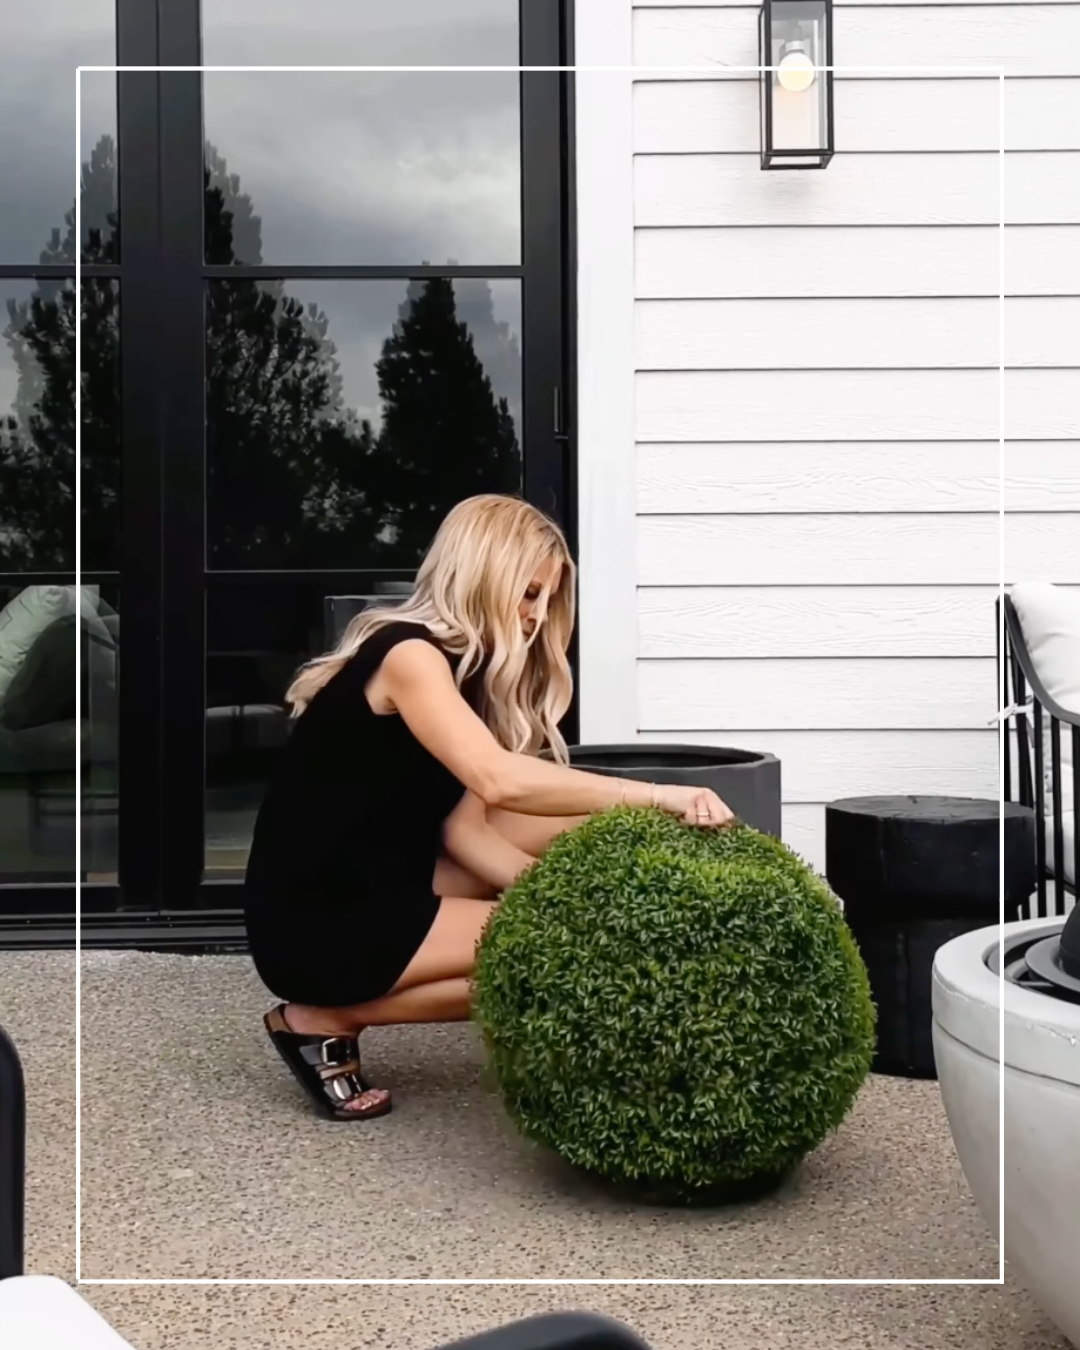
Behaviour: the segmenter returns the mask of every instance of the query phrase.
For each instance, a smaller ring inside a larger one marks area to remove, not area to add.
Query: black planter
[[[572,767],[586,771],[651,782],[710,787],[744,823],[777,838],[781,838],[781,765],[775,756],[746,750],[685,745],[661,745],[644,743],[628,745],[573,746],[569,748]]]
[[[999,921],[1001,872],[1000,817],[1004,816],[1004,899],[1007,920],[1036,888],[1035,821],[1031,808],[981,799],[923,796],[847,798],[826,808],[826,876],[843,903],[845,916],[866,965],[878,1014],[878,1040],[873,1072],[913,1078],[936,1078],[932,1036],[932,972],[936,950],[954,938]]]

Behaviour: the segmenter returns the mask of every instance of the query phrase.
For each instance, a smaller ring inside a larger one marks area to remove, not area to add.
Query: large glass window
[[[0,888],[39,882],[73,882],[75,870],[76,764],[81,759],[83,782],[83,875],[116,872],[117,696],[118,625],[115,588],[31,582],[25,585],[0,583]],[[82,735],[76,731],[76,646],[82,642]]]
[[[108,777],[112,836],[84,818],[84,875],[98,865],[115,872],[117,587],[120,471],[118,109],[116,75],[84,72],[78,121],[81,179],[76,182],[76,66],[116,63],[116,0],[88,0],[77,7],[7,6],[0,60],[0,237],[0,914],[71,913],[76,870],[76,782],[79,766],[101,795]],[[76,382],[82,390],[83,585],[76,585]],[[76,295],[73,271],[79,256],[84,264],[82,294]],[[76,333],[81,324],[82,370],[76,370]],[[81,205],[81,238],[76,238],[76,191]],[[75,683],[80,649],[83,663],[83,691]]]
[[[0,301],[5,321],[0,336],[0,482],[0,574],[70,572],[75,581],[75,324],[82,323],[82,567],[91,571],[112,571],[118,567],[120,441],[118,284],[110,279],[91,279],[83,282],[81,315],[77,315],[74,286],[66,280],[0,281]]]
[[[291,266],[313,264],[515,264],[521,260],[521,202],[519,80],[516,74],[405,73],[206,73],[207,261]],[[220,227],[224,212],[231,218],[229,238]]]
[[[268,778],[291,729],[282,699],[297,667],[326,647],[322,588],[300,578],[268,585],[221,582],[207,596],[206,769],[206,867],[208,879],[237,879],[245,868],[255,818]]]
[[[115,615],[111,589],[97,581],[75,586],[75,324],[80,321],[73,284],[63,279],[12,280],[0,281],[4,319],[0,352],[0,887],[75,880],[76,764],[81,754],[84,771],[99,778],[110,761],[115,798]],[[87,555],[104,568],[115,568],[119,458],[119,420],[116,282],[93,278],[83,284],[83,534]],[[76,649],[82,642],[84,699],[82,738],[76,736]],[[0,909],[22,907],[9,890],[0,892]]]
[[[241,876],[258,806],[289,731],[283,696],[298,665],[333,642],[324,617],[328,586],[305,575],[315,571],[359,574],[352,591],[413,573],[444,516],[459,500],[479,492],[520,492],[524,481],[521,79],[518,75],[417,73],[314,76],[256,72],[243,76],[207,74],[203,89],[207,135],[204,184],[206,471],[206,878]],[[340,27],[340,51],[356,43],[371,60],[440,60],[437,37],[455,26],[441,9],[416,1],[388,23],[354,7],[331,6],[326,22]],[[489,0],[469,16],[486,34],[490,57],[516,65],[517,6]],[[261,60],[298,37],[294,11],[278,10],[264,32]],[[232,28],[219,22],[230,5],[206,7],[207,43],[226,61]],[[219,578],[222,573],[249,573],[243,585]],[[332,275],[296,275],[306,263]]]
[[[458,500],[481,491],[519,491],[566,521],[565,86],[559,0],[398,0],[390,8],[333,0],[304,8],[289,0],[88,0],[78,9],[12,12],[5,24],[0,119],[20,132],[0,144],[0,218],[0,920],[59,882],[69,900],[80,843],[84,911],[233,908],[258,806],[290,733],[283,696],[298,665],[333,642],[340,608],[407,587],[442,518]],[[542,71],[205,72],[200,65],[538,66]],[[168,72],[83,73],[80,118],[81,181],[76,182],[74,67],[113,64]],[[81,556],[76,557],[75,477],[81,486]],[[81,391],[80,456],[76,464],[76,390]]]
[[[0,264],[72,264],[75,260],[73,199],[75,120],[75,69],[80,65],[109,66],[116,62],[115,0],[80,0],[78,5],[9,4],[4,6],[0,55],[0,124],[6,131],[0,139]],[[82,76],[81,147],[83,162],[83,254],[90,260],[115,231],[116,76],[87,72]]]
[[[541,64],[539,52],[519,57],[519,0],[396,0],[393,5],[356,4],[354,0],[320,0],[317,13],[291,0],[202,0],[203,44],[207,64],[281,65],[470,66],[516,65],[523,61]],[[534,0],[535,7],[542,8],[546,0]]]
[[[203,83],[206,451],[205,462],[205,876],[209,881],[242,875],[258,804],[290,731],[283,696],[299,664],[335,641],[334,596],[349,606],[407,585],[444,515],[462,498],[484,491],[537,493],[543,455],[555,451],[557,391],[529,363],[529,352],[557,337],[561,279],[557,241],[545,230],[552,268],[542,280],[544,236],[529,219],[528,202],[544,196],[537,128],[559,143],[559,99],[543,105],[536,84],[506,72],[367,71],[348,74],[208,73]],[[520,0],[403,0],[387,13],[341,0],[324,0],[317,23],[289,0],[260,2],[256,27],[250,0],[203,0],[203,49],[208,64],[516,65],[529,58]],[[536,50],[532,60],[557,63],[559,53]]]
[[[336,74],[208,73],[204,88],[208,181],[228,199],[236,172],[245,185],[235,204],[232,257],[214,257],[212,229],[207,231],[207,261],[293,266],[311,264],[515,264],[521,261],[521,84],[517,74],[494,71],[488,74],[386,70]],[[322,0],[315,23],[309,10],[285,0],[203,0],[205,62],[219,65],[514,66],[520,63],[519,0],[402,0],[388,8],[338,0]]]
[[[81,880],[96,884],[115,885],[118,879],[119,839],[120,591],[116,585],[83,587],[81,690],[80,784]]]
[[[76,301],[73,284],[63,280],[7,281],[0,281],[3,326],[0,330],[0,535],[0,574],[75,571],[74,452],[74,331],[76,320]]]
[[[515,492],[522,490],[521,298],[519,281],[433,277],[424,280],[210,281],[207,299],[207,553],[213,569],[360,568],[414,568],[447,511],[463,497],[486,491]]]
[[[75,650],[78,607],[73,586],[0,583],[0,885],[7,886],[43,881],[73,881],[74,872],[75,776]]]

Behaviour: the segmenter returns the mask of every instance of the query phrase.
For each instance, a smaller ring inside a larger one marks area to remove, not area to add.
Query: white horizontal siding
[[[1013,441],[1005,445],[1005,506],[1007,511],[1054,511],[1075,513],[1076,517],[1077,534],[1080,538],[1080,443],[1072,442],[1033,444]]]
[[[825,805],[791,804],[783,806],[782,817],[782,837],[784,842],[820,874],[825,874],[825,831],[824,827]]]
[[[639,655],[643,658],[773,659],[795,657],[986,657],[995,654],[995,636],[992,616],[996,590],[993,586],[891,585],[830,586],[726,585],[675,586],[667,584],[638,590]]]
[[[849,796],[908,794],[998,796],[998,737],[994,731],[758,731],[742,729],[713,731],[680,738],[682,742],[711,746],[738,746],[779,757],[781,764],[783,795],[787,803],[818,804]],[[664,733],[648,733],[643,740],[662,744]]]
[[[594,741],[626,742],[636,730],[633,676],[636,635],[634,629],[634,511],[633,338],[634,282],[632,81],[626,72],[632,61],[632,11],[628,0],[594,0],[574,7],[574,56],[582,67],[606,65],[623,70],[591,78],[580,71],[575,86],[575,241],[579,262],[576,272],[576,432],[582,449],[577,462],[578,629],[579,675],[577,689],[582,735]]]
[[[995,371],[921,371],[639,372],[636,381],[636,432],[640,441],[698,441],[995,440],[999,435],[999,373]],[[1016,370],[1006,372],[1005,426],[1008,437],[1020,440],[1064,440],[1080,438],[1080,371],[1067,370]]]
[[[640,302],[636,308],[637,366],[639,370],[853,369],[860,368],[997,368],[1000,362],[999,299],[758,300],[700,300]],[[1005,303],[1005,364],[1012,367],[1080,366],[1080,297],[1012,300]]]
[[[909,80],[840,80],[835,87],[836,143],[843,153],[876,152],[997,152],[1000,148],[1000,89],[995,80],[913,78]],[[759,102],[754,82],[668,80],[634,85],[635,147],[637,154],[678,153],[758,153],[760,146]],[[1080,150],[1080,79],[1027,79],[1005,81],[1005,148],[1010,151]]]
[[[1001,507],[998,442],[956,442],[926,443],[889,442],[807,446],[786,444],[644,444],[638,450],[638,510],[640,514],[712,513],[721,514],[792,513],[997,511]],[[1080,511],[1080,445],[1072,441],[1011,443],[1006,446],[1005,506],[1010,511]]]
[[[639,298],[763,298],[969,296],[999,297],[999,228],[995,225],[912,229],[898,226],[842,227],[826,224],[809,230],[784,223],[767,229],[695,227],[639,230],[635,238],[637,291]],[[1013,226],[1005,234],[1006,292],[1010,295],[1080,295],[1080,226]]]
[[[772,730],[983,730],[997,709],[994,661],[989,658],[921,659],[799,658],[783,660],[642,660],[637,667],[641,731],[708,731],[720,720],[731,731]]]
[[[1041,577],[1080,588],[1080,4],[836,3],[836,156],[824,174],[762,174],[759,165],[758,77],[757,64],[757,4],[632,2],[634,51],[635,431],[636,536],[637,733],[645,739],[736,745],[775,752],[783,762],[784,838],[819,868],[824,867],[824,803],[841,796],[903,792],[997,795],[994,601],[999,577],[1001,430],[1005,431],[1006,578]],[[998,65],[1014,76],[1004,84],[1005,234],[999,232],[1001,158]],[[999,293],[1009,296],[1004,317],[1004,429],[1000,411]],[[885,76],[865,68],[905,67]]]
[[[997,588],[988,586],[932,586],[756,586],[750,585],[641,587],[638,591],[639,655],[643,658],[775,659],[793,657],[989,657],[995,654],[996,635],[992,617]],[[1063,588],[1080,595],[1080,584]]]
[[[834,15],[835,64],[838,80],[845,78],[845,67],[854,75],[859,68],[905,68],[905,73],[921,68],[946,75],[952,67],[978,75],[989,67],[1002,68],[1008,76],[1080,76],[1080,7],[1069,4],[849,7]],[[633,43],[635,65],[642,67],[708,67],[709,79],[725,74],[725,67],[758,67],[757,7],[735,8],[642,8],[634,12]],[[738,78],[757,78],[735,71]]]
[[[638,523],[639,585],[674,586],[997,585],[1000,573],[999,518],[996,514],[934,515],[812,515],[800,516],[640,516]],[[1080,584],[1080,538],[1076,517],[1067,513],[1009,514],[1005,521],[1005,583],[1034,579]]]
[[[945,154],[837,155],[825,173],[762,173],[756,156],[706,155],[644,155],[635,161],[635,222],[639,227],[722,226],[869,226],[986,225],[1000,223],[999,155]],[[1080,152],[1045,154],[1021,152],[1008,156],[1005,174],[1005,215],[1007,224],[1074,225],[1080,223]]]

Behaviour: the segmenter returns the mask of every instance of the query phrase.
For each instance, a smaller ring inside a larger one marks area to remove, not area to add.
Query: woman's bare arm
[[[637,805],[650,805],[654,795],[651,784],[583,772],[503,749],[458,691],[448,661],[433,645],[421,639],[409,639],[394,646],[381,664],[383,689],[416,738],[485,804],[543,816],[577,815],[608,809],[622,802]]]
[[[467,790],[462,801],[445,822],[443,836],[445,849],[452,858],[483,881],[501,891],[506,889],[537,861],[532,855],[520,850],[487,822],[485,802]]]

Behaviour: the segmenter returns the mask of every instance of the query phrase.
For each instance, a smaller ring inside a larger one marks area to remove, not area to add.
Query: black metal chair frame
[[[574,1312],[540,1315],[487,1331],[444,1346],[441,1350],[650,1350],[646,1343],[622,1324],[593,1313]]]
[[[13,1042],[0,1026],[0,1279],[23,1275],[24,1270],[26,1101],[24,1076],[20,1059]]]
[[[1011,596],[1004,596],[1004,660],[1002,650],[1001,600],[998,604],[998,680],[1005,710],[1018,706],[1015,739],[1007,716],[1001,719],[1000,734],[1004,735],[1004,797],[1033,809],[1036,820],[1037,912],[1034,918],[1066,913],[1067,896],[1076,897],[1076,885],[1065,880],[1064,811],[1072,809],[1074,822],[1073,875],[1080,879],[1080,714],[1069,712],[1050,697],[1035,670]],[[1062,763],[1062,734],[1071,738],[1073,777],[1071,805],[1064,802]],[[1050,731],[1050,804],[1046,803],[1045,728],[1048,722]],[[1048,831],[1052,843],[1053,869],[1049,866]],[[1029,719],[1034,735],[1028,735]],[[1030,720],[1026,707],[1030,698]]]

